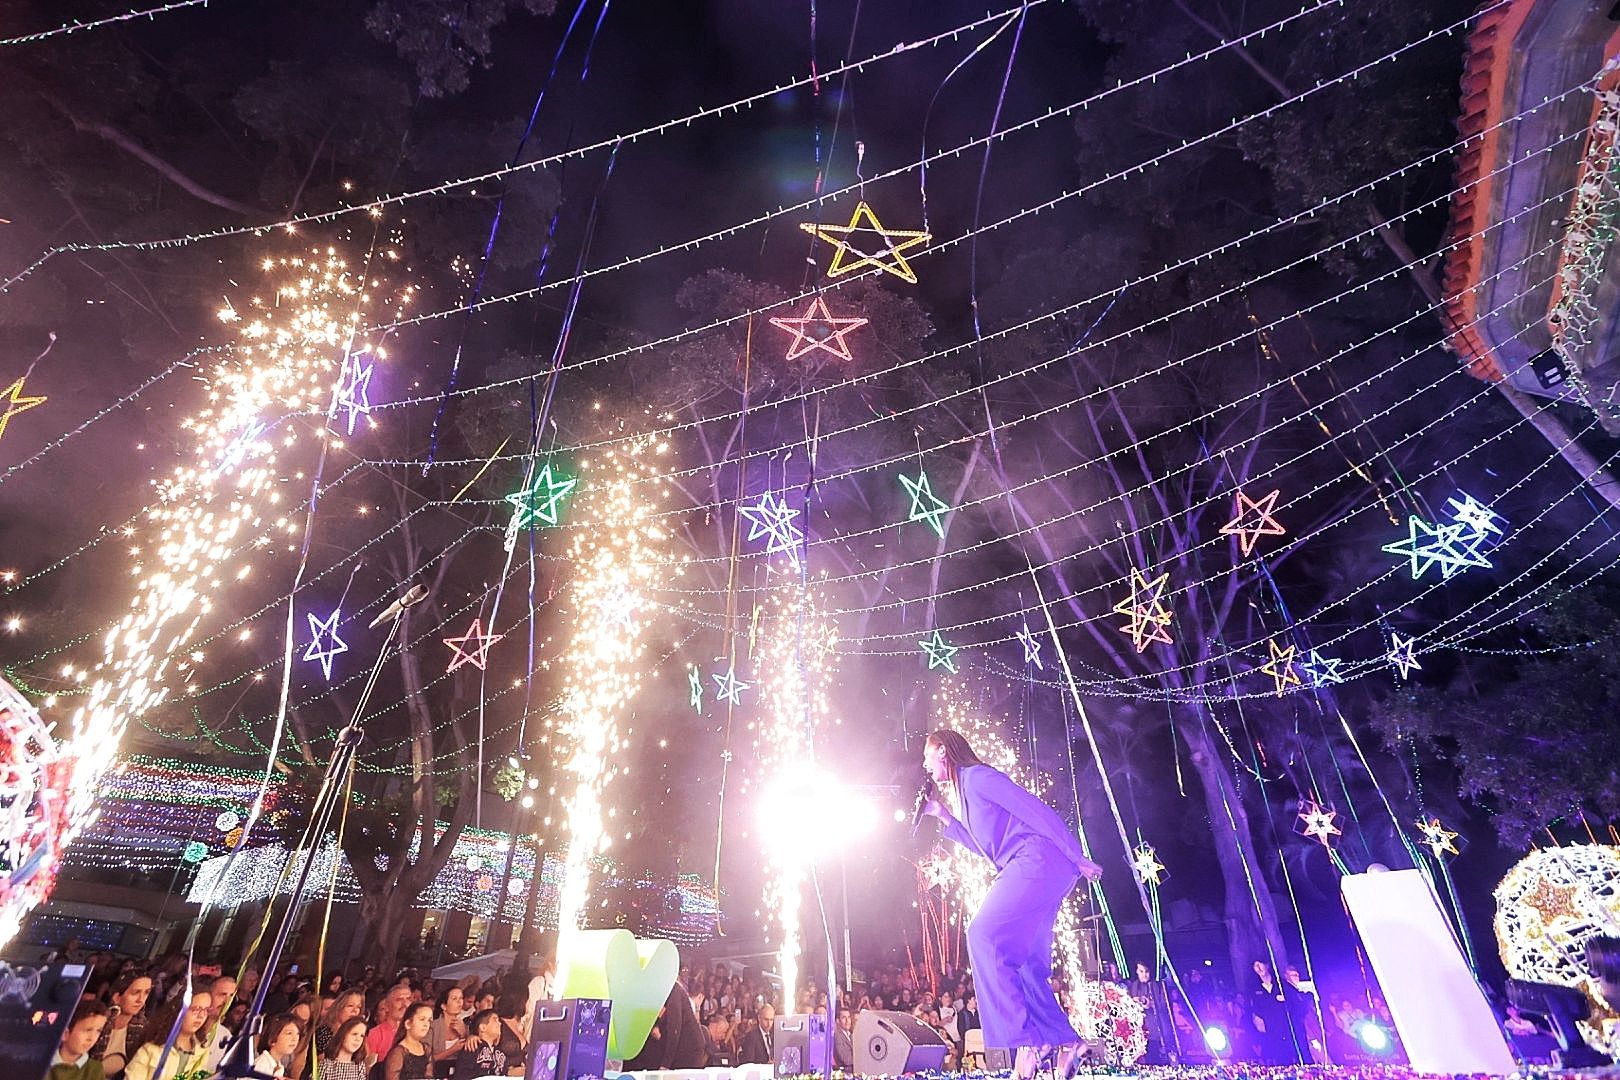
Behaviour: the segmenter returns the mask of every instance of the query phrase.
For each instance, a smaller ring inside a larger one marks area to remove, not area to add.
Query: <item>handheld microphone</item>
[[[936,788],[932,777],[925,776],[916,794],[910,823],[909,836],[914,839],[919,831],[924,814],[924,808],[929,799],[936,793]]]
[[[413,585],[408,592],[398,598],[369,624],[368,629],[375,628],[398,617],[405,609],[419,602],[427,597],[428,591],[427,587],[421,584]]]

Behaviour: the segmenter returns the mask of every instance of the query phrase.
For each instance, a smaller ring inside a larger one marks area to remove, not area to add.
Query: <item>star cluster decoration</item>
[[[1129,617],[1130,623],[1118,629],[1130,636],[1136,651],[1142,654],[1151,643],[1174,644],[1167,629],[1174,615],[1163,602],[1162,595],[1169,577],[1168,571],[1149,582],[1140,569],[1132,567],[1130,580],[1131,596],[1113,606],[1112,612]]]
[[[1329,846],[1330,837],[1342,835],[1342,831],[1335,823],[1337,811],[1324,808],[1313,800],[1302,800],[1301,804],[1303,808],[1297,813],[1301,823],[1301,831],[1304,836],[1320,841],[1324,846]]]
[[[452,649],[454,654],[447,667],[447,674],[455,671],[465,664],[471,664],[480,671],[485,670],[488,650],[495,643],[502,639],[503,635],[484,632],[481,625],[481,618],[476,618],[465,635],[459,637],[442,639],[443,643]]]
[[[767,538],[766,553],[786,553],[796,570],[800,564],[800,553],[804,540],[804,533],[792,521],[800,512],[791,508],[775,492],[765,491],[754,505],[738,505],[737,512],[749,525],[749,541]]]
[[[1151,888],[1159,886],[1166,868],[1157,858],[1154,848],[1145,842],[1138,845],[1134,850],[1132,860],[1132,869],[1139,882]]]
[[[868,324],[868,319],[861,317],[836,318],[832,316],[823,297],[816,295],[804,316],[797,318],[772,317],[769,321],[773,325],[794,335],[784,359],[791,361],[818,350],[845,361],[854,359],[845,336]]]
[[[1233,518],[1219,530],[1222,535],[1230,535],[1238,538],[1242,556],[1246,558],[1251,554],[1260,537],[1268,535],[1279,536],[1286,535],[1286,530],[1274,516],[1274,509],[1280,494],[1280,490],[1273,490],[1259,500],[1253,500],[1240,489],[1235,493]]]
[[[333,659],[338,655],[348,651],[348,645],[337,635],[337,625],[341,616],[340,610],[335,609],[324,619],[319,619],[312,613],[306,613],[312,639],[303,655],[304,660],[319,663],[327,680],[331,679]]]
[[[1276,695],[1280,697],[1284,695],[1288,687],[1302,685],[1295,660],[1297,646],[1290,644],[1285,648],[1279,646],[1275,639],[1268,639],[1270,660],[1261,666],[1261,671],[1271,676],[1274,681]]]
[[[855,207],[848,225],[840,226],[800,223],[800,229],[835,246],[835,254],[826,272],[830,279],[867,267],[874,267],[913,284],[919,281],[904,254],[907,250],[927,243],[932,238],[926,231],[885,229],[868,203],[862,200]]]
[[[938,668],[942,668],[954,674],[958,671],[953,658],[959,647],[950,645],[943,637],[939,630],[935,629],[929,637],[919,640],[918,644],[927,658],[927,669],[932,670]]]
[[[1433,525],[1413,514],[1408,520],[1408,537],[1382,546],[1381,550],[1387,553],[1407,556],[1412,577],[1418,580],[1431,568],[1438,567],[1444,580],[1471,567],[1491,568],[1492,563],[1479,551],[1487,536],[1458,521]]]
[[[902,473],[898,478],[911,499],[907,521],[925,523],[943,540],[944,526],[941,517],[951,508],[932,492],[930,481],[925,471],[920,468],[916,480]]]
[[[0,437],[4,436],[8,425],[12,418],[47,401],[46,396],[24,396],[23,392],[26,376],[21,376],[0,392],[0,407],[5,408],[0,414]]]

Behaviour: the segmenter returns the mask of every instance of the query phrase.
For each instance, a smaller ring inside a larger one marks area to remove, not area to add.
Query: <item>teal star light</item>
[[[949,506],[935,496],[925,471],[920,469],[916,480],[902,473],[899,479],[912,501],[907,515],[910,522],[925,522],[940,538],[944,538],[944,527],[940,517],[950,510]]]
[[[700,671],[696,665],[690,665],[688,671],[689,703],[692,708],[700,714],[702,714],[704,689]]]
[[[547,463],[541,469],[529,487],[506,496],[505,500],[514,507],[513,529],[530,528],[536,521],[555,527],[559,522],[561,501],[576,487],[577,479],[554,475],[551,464]]]
[[[773,492],[767,491],[761,495],[757,503],[751,506],[738,506],[738,514],[749,522],[749,541],[767,537],[766,553],[786,553],[796,570],[800,564],[799,552],[804,540],[803,531],[791,522],[799,513]]]
[[[958,670],[953,659],[955,653],[959,651],[959,647],[952,646],[945,641],[939,631],[935,629],[929,638],[920,640],[918,644],[926,655],[928,670],[942,668],[954,674]]]

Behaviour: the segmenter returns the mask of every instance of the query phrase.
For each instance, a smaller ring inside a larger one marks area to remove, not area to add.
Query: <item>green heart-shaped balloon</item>
[[[626,1061],[640,1052],[677,978],[679,967],[678,949],[671,941],[659,939],[637,940],[629,931],[621,929],[576,930],[564,934],[559,944],[557,982],[559,998],[595,998],[612,1000],[608,1057]]]

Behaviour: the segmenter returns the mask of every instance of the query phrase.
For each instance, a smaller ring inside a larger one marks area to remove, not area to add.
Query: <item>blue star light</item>
[[[1417,659],[1415,653],[1416,637],[1405,638],[1398,632],[1392,632],[1391,648],[1386,654],[1386,659],[1398,672],[1403,680],[1409,679],[1412,670],[1422,670],[1422,666]]]
[[[936,628],[929,638],[920,640],[919,644],[927,657],[927,669],[943,668],[954,674],[958,671],[952,658],[959,648],[948,644]]]
[[[761,495],[757,503],[751,506],[738,506],[738,512],[749,524],[749,541],[767,537],[766,553],[786,553],[796,570],[800,564],[799,552],[804,540],[804,533],[792,521],[800,512],[792,509],[773,492],[767,491]]]
[[[372,406],[368,396],[374,367],[373,363],[364,360],[370,353],[360,352],[346,359],[336,390],[335,407],[346,411],[347,433],[352,435],[357,417],[362,414],[369,415]]]
[[[1312,649],[1304,660],[1296,661],[1295,666],[1296,670],[1305,676],[1312,687],[1344,683],[1344,676],[1338,672],[1344,661],[1335,657],[1324,657],[1317,649]]]
[[[1034,665],[1037,670],[1044,670],[1044,664],[1040,657],[1041,644],[1027,626],[1025,621],[1016,636],[1023,647],[1025,663]]]
[[[1449,524],[1431,525],[1416,516],[1409,516],[1409,538],[1382,546],[1383,552],[1409,556],[1413,579],[1420,578],[1430,567],[1438,566],[1446,579],[1472,566],[1490,568],[1492,563],[1477,551],[1484,539],[1483,535],[1472,531],[1464,524]]]
[[[736,680],[733,667],[722,673],[716,673],[712,676],[716,684],[716,699],[734,705],[740,705],[740,696],[743,691],[750,688],[750,684]]]
[[[348,646],[338,636],[336,630],[341,613],[335,608],[325,620],[319,619],[312,613],[306,613],[312,635],[312,640],[303,655],[304,661],[315,661],[320,663],[325,678],[330,682],[333,657],[349,650]],[[323,646],[322,641],[323,637],[329,639],[329,644]]]

